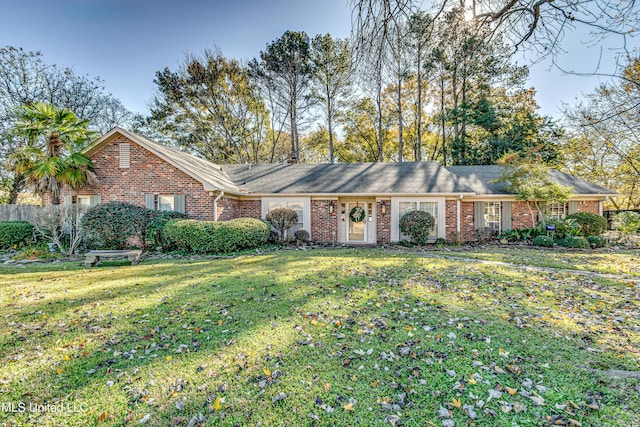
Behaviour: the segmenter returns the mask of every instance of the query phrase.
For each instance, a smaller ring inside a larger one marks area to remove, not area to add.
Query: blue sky
[[[147,113],[147,104],[154,91],[153,74],[167,66],[174,70],[186,52],[201,53],[204,49],[218,46],[225,56],[249,60],[258,55],[265,45],[280,36],[286,30],[303,30],[312,35],[329,32],[335,37],[349,37],[351,18],[347,0],[208,0],[39,0],[3,0],[0,18],[0,44],[42,51],[46,62],[71,67],[76,73],[103,77],[108,91],[120,99],[130,110]],[[549,60],[532,67],[530,83],[538,89],[538,100],[544,114],[557,115],[562,101],[569,102],[593,89],[600,80],[594,77],[563,76],[559,71],[548,71]],[[597,63],[598,49],[587,49],[580,41],[586,39],[585,33],[573,32],[565,44],[569,53],[558,59],[565,67],[583,71],[593,70]],[[611,68],[611,57],[605,48],[604,69]]]

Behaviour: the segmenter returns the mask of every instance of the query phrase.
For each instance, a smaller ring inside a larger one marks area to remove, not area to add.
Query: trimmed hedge
[[[255,248],[267,242],[270,234],[270,224],[262,220],[251,218],[241,218],[222,222],[190,220],[169,221],[164,229],[165,238],[169,244],[173,244],[181,251],[189,253],[226,253],[244,249]]]
[[[0,223],[0,249],[9,249],[23,245],[27,242],[28,239],[32,238],[34,227],[29,222],[23,221],[5,221]]]
[[[580,228],[581,235],[585,237],[602,235],[607,229],[607,222],[605,218],[600,215],[586,212],[580,212],[576,213],[573,213],[566,216],[566,220],[573,220]]]
[[[553,243],[553,239],[549,236],[543,235],[539,235],[534,238],[532,242],[533,245],[536,246],[549,247],[553,247],[554,241]]]
[[[160,247],[163,249],[171,249],[171,248],[166,239],[164,232],[165,226],[171,221],[179,219],[187,219],[186,215],[182,213],[173,211],[155,211],[147,209],[148,223],[146,227],[145,242],[148,246],[155,247]]]
[[[584,237],[574,236],[569,236],[557,242],[562,246],[569,248],[574,248],[589,249],[590,245],[588,241]]]

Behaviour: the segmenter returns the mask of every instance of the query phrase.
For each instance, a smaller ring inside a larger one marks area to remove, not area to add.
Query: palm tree
[[[71,188],[76,189],[95,183],[96,179],[90,159],[80,152],[93,136],[93,132],[87,129],[88,121],[79,119],[72,111],[65,109],[59,109],[52,105],[44,103],[37,103],[21,107],[17,111],[18,119],[15,124],[16,137],[25,138],[28,142],[25,147],[13,155],[13,167],[16,172],[25,174],[28,182],[37,194],[49,196],[52,204],[59,204],[60,192],[65,185]]]

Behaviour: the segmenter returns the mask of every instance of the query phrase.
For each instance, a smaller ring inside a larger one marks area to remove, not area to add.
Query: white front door
[[[347,243],[359,243],[366,244],[375,243],[375,223],[374,202],[355,200],[353,201],[345,201],[341,203],[340,240]]]
[[[347,238],[349,242],[356,242],[363,243],[367,241],[367,229],[366,225],[367,215],[367,207],[365,202],[354,202],[350,203],[347,203]]]

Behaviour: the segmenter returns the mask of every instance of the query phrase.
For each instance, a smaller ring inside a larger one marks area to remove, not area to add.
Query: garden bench
[[[142,252],[141,250],[95,250],[87,253],[86,256],[85,263],[87,267],[91,267],[95,265],[101,258],[108,258],[127,257],[132,265],[136,265],[140,260]]]

